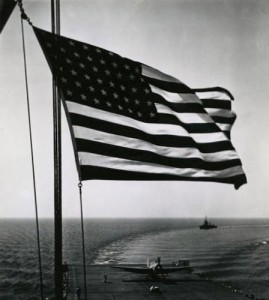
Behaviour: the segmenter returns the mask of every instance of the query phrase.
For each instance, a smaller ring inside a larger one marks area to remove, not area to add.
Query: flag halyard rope
[[[85,247],[85,243],[84,226],[83,210],[82,195],[82,189],[83,185],[81,181],[78,183],[80,198],[80,203],[81,221],[81,226],[82,240],[82,244],[83,260],[83,264],[84,282],[85,300],[87,300],[87,281],[86,266],[86,262]]]
[[[40,295],[42,300],[44,299],[43,288],[42,262],[41,256],[40,237],[38,211],[37,197],[36,188],[36,180],[35,171],[34,158],[33,147],[31,118],[30,105],[29,93],[28,82],[27,67],[26,54],[26,50],[24,32],[23,20],[24,18],[22,13],[21,18],[21,26],[22,40],[23,52],[25,83],[26,90],[27,106],[28,121],[29,131],[30,144],[31,154],[32,171],[33,181],[34,197],[35,209],[36,229],[37,237],[38,259],[39,268],[40,290]],[[29,20],[27,20],[30,25]]]

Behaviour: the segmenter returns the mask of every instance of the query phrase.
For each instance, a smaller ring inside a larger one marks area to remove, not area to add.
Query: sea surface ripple
[[[262,219],[217,219],[212,221],[218,225],[217,229],[206,231],[200,230],[198,225],[203,221],[196,219],[85,219],[85,232],[86,264],[95,263],[101,264],[118,263],[145,263],[147,257],[154,258],[158,256],[162,257],[162,262],[167,263],[181,259],[189,259],[196,272],[201,274],[205,277],[256,296],[263,299],[269,299],[269,221]],[[39,299],[40,292],[35,221],[31,220],[6,219],[0,221],[0,300]],[[44,290],[45,296],[53,300],[54,283],[53,274],[54,254],[53,219],[40,219],[40,234]],[[69,264],[82,264],[82,254],[80,221],[76,219],[66,219],[63,224],[63,259]]]

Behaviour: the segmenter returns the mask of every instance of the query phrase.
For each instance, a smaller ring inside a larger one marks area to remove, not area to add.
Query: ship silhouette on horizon
[[[201,230],[202,229],[203,229],[205,230],[217,228],[218,227],[207,220],[207,216],[206,216],[203,224],[199,226]]]

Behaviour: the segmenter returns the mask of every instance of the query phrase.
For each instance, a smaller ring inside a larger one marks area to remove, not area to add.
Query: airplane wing
[[[163,267],[160,269],[156,270],[156,271],[150,268],[146,267],[145,268],[141,267],[133,267],[121,265],[122,266],[118,266],[114,265],[116,266],[111,266],[111,268],[115,268],[123,270],[129,272],[141,274],[147,274],[152,275],[153,273],[156,274],[165,274],[182,271],[187,271],[191,272],[193,270],[190,266],[176,267]]]
[[[123,270],[129,272],[141,274],[150,274],[152,273],[152,269],[151,269],[147,267],[143,268],[144,267],[137,267],[121,266],[111,266],[111,268],[115,268]]]

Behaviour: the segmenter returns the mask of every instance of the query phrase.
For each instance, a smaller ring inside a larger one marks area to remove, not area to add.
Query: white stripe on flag
[[[180,93],[176,93],[168,92],[157,87],[151,84],[149,84],[152,91],[153,92],[157,94],[158,94],[164,98],[169,102],[174,103],[197,103],[202,104],[201,100],[194,94]]]
[[[205,108],[205,109],[210,115],[211,116],[217,116],[221,117],[232,118],[236,116],[236,114],[232,111],[227,109],[215,108]]]
[[[152,152],[165,157],[180,158],[200,158],[206,161],[211,162],[225,161],[227,160],[238,159],[237,153],[233,150],[228,150],[219,152],[211,153],[203,153],[199,152],[196,148],[185,147],[185,148],[168,147],[156,145],[139,139],[127,137],[121,135],[117,135],[83,127],[79,126],[73,126],[75,138],[98,142],[106,144],[113,145],[130,149],[134,149],[148,151]]]
[[[110,157],[92,153],[78,152],[79,156],[80,165],[87,165],[106,168],[108,167],[113,169],[129,171],[135,172],[139,172],[155,174],[163,174],[190,177],[226,178],[238,175],[243,174],[241,166],[237,166],[229,168],[223,170],[213,171],[204,170],[192,168],[173,168],[173,167],[144,162],[142,164],[140,161],[124,159],[115,157]]]
[[[219,128],[223,131],[231,131],[232,125],[230,124],[216,123]]]
[[[230,100],[231,102],[231,99],[229,95],[227,93],[219,91],[212,91],[208,92],[196,92],[196,95],[201,99],[208,99],[225,100]]]
[[[142,67],[142,75],[156,79],[165,81],[169,82],[180,83],[182,84],[182,82],[172,76],[166,74],[156,69],[146,65],[142,64],[141,63]]]

